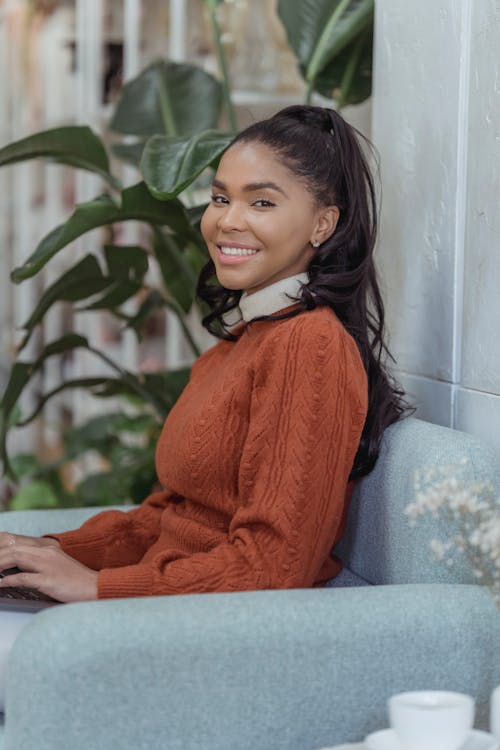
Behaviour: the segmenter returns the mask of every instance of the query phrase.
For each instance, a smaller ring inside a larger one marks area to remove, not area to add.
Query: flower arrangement
[[[407,505],[405,512],[413,526],[421,516],[429,514],[446,522],[455,534],[448,540],[434,539],[430,540],[430,549],[434,558],[452,566],[455,552],[465,555],[472,567],[475,578],[490,589],[496,604],[500,609],[500,498],[495,498],[493,484],[489,481],[472,481],[464,476],[469,460],[465,457],[459,464],[439,466],[417,471],[415,475],[415,501]]]

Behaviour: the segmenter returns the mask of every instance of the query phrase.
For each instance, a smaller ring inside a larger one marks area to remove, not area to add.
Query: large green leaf
[[[201,270],[210,259],[210,255],[206,246],[202,249],[193,243],[186,243],[184,250],[184,254],[196,277],[198,280]]]
[[[72,333],[64,336],[46,346],[37,360],[30,362],[16,362],[11,371],[9,380],[0,404],[0,413],[2,417],[2,421],[6,424],[9,416],[26,384],[40,368],[47,358],[76,348],[87,347],[88,343],[86,338],[77,334]]]
[[[65,450],[65,460],[71,460],[82,456],[89,451],[96,451],[108,458],[112,448],[120,443],[119,435],[122,433],[141,434],[156,430],[160,424],[158,418],[148,413],[129,415],[119,412],[109,412],[90,419],[83,424],[73,428],[64,435]]]
[[[200,225],[202,217],[209,203],[205,203],[195,206],[189,207],[187,210],[191,224],[199,231],[201,231]],[[207,261],[209,256],[207,254]]]
[[[93,255],[88,255],[65,273],[50,286],[44,292],[30,317],[22,326],[27,332],[19,348],[20,351],[26,344],[33,330],[53,304],[59,301],[69,301],[73,302],[84,299],[100,292],[114,283],[114,279],[104,276],[96,259]]]
[[[67,271],[50,286],[46,289],[28,320],[22,326],[27,332],[19,348],[20,351],[27,343],[36,325],[41,322],[49,308],[58,301],[75,302],[92,297],[105,290],[105,294],[90,304],[80,309],[88,310],[107,309],[113,310],[137,293],[141,287],[142,280],[148,268],[148,255],[142,248],[134,246],[105,246],[105,254],[109,272],[108,276],[104,275],[96,258],[89,254]]]
[[[131,282],[122,280],[118,280],[112,282],[103,295],[91,303],[77,308],[75,312],[98,310],[109,310],[114,312],[115,316],[120,317],[123,315],[117,310],[121,305],[139,292],[142,287],[136,282]]]
[[[84,507],[88,507],[104,505],[112,505],[125,502],[130,499],[130,473],[123,470],[116,470],[92,474],[88,475],[77,487],[75,491],[75,504]]]
[[[99,451],[109,466],[108,470],[88,476],[77,486],[73,500],[73,504],[93,505],[128,500],[140,503],[149,492],[156,481],[155,460],[155,447],[161,428],[161,422],[150,413],[142,413],[131,415],[120,413],[111,413],[90,420],[82,426],[72,429],[65,440],[66,452],[64,456],[65,461],[85,454],[88,450]],[[132,432],[140,438],[139,442],[131,444],[121,438]]]
[[[148,378],[140,373],[137,377],[130,372],[127,377],[98,377],[78,378],[65,381],[49,391],[38,396],[36,408],[25,418],[18,418],[14,424],[9,425],[9,427],[15,426],[22,427],[32,422],[39,414],[47,402],[63,391],[84,388],[97,397],[105,398],[119,396],[137,396],[137,388],[133,387],[134,378],[146,383]],[[187,367],[181,370],[169,372],[172,381],[172,385],[166,384],[169,391],[162,394],[161,402],[157,402],[157,418],[162,419],[168,412],[168,406],[178,394],[176,377],[181,382],[186,382],[190,371]],[[147,402],[141,398],[140,400],[141,406]]]
[[[140,373],[141,382],[145,389],[150,395],[149,401],[143,400],[147,403],[154,403],[159,418],[164,419],[187,383],[190,375],[190,368],[182,368],[178,370],[150,373]],[[137,391],[131,384],[131,379],[117,378],[108,380],[107,384],[98,391],[94,391],[94,395],[101,397],[128,396],[135,396]]]
[[[6,438],[9,425],[9,418],[27,384],[39,370],[47,358],[77,348],[88,347],[88,342],[85,337],[72,333],[64,336],[46,346],[37,360],[30,362],[16,362],[12,368],[7,386],[0,405],[0,457],[4,464],[4,469],[7,474],[12,474],[6,448]]]
[[[190,369],[186,368],[168,373],[140,373],[136,375],[122,368],[111,360],[105,353],[90,346],[85,337],[72,333],[64,336],[46,346],[38,359],[32,362],[16,362],[12,368],[8,384],[0,405],[0,454],[6,474],[13,476],[13,471],[7,454],[6,441],[10,417],[25,387],[38,371],[48,357],[84,347],[101,359],[119,374],[118,378],[89,378],[73,382],[73,387],[89,387],[96,395],[103,396],[132,394],[141,398],[143,402],[152,406],[160,419],[165,418],[189,378]],[[62,385],[42,397],[43,403],[69,385]],[[103,386],[99,392],[94,390],[96,386]],[[35,417],[34,413],[23,424]]]
[[[20,479],[22,484],[9,504],[9,510],[18,510],[34,508],[57,507],[63,507],[71,504],[71,498],[58,472],[62,462],[58,460],[48,463],[41,463],[39,458],[33,454],[16,454],[11,460],[14,475]]]
[[[162,399],[165,405],[165,416],[175,404],[189,380],[191,368],[181,368],[176,370],[151,372],[144,374],[145,382],[146,386],[151,393]]]
[[[15,495],[9,505],[9,510],[24,510],[54,508],[59,506],[59,502],[58,498],[53,489],[46,481],[36,480],[28,483],[22,486]]]
[[[300,0],[293,2],[286,0],[279,0],[278,12],[286,30],[289,41],[297,56],[302,70],[311,86],[328,64],[351,42],[361,33],[373,25],[374,0]]]
[[[139,246],[124,246],[106,245],[104,250],[107,263],[109,276],[108,280],[109,284],[104,294],[98,299],[80,309],[87,310],[96,310],[105,309],[113,311],[121,317],[116,311],[119,306],[138,293],[142,286],[142,282],[149,266],[148,252]]]
[[[146,323],[156,311],[166,307],[166,301],[163,295],[157,290],[151,290],[143,300],[135,314],[131,316],[126,317],[127,321],[127,327],[135,331],[138,339],[142,341],[142,335],[143,329]]]
[[[9,416],[14,408],[26,384],[36,373],[41,367],[47,358],[59,354],[75,349],[88,346],[88,342],[86,338],[77,334],[72,333],[66,335],[47,345],[42,352],[38,359],[32,362],[16,362],[13,367],[10,374],[9,380],[0,404],[0,414],[4,425],[7,424]]]
[[[110,452],[112,445],[119,441],[115,425],[117,416],[121,416],[114,413],[100,415],[89,420],[82,425],[75,427],[67,432],[64,437],[64,441],[66,450],[66,457],[68,460],[83,456],[87,451],[95,451],[100,453],[105,456]]]
[[[59,163],[83,169],[97,173],[113,185],[117,186],[117,181],[109,172],[108,156],[100,139],[88,126],[66,126],[45,131],[35,134],[12,143],[0,149],[0,166],[9,165],[26,160],[39,157],[44,157]]]
[[[126,281],[133,281],[141,283],[148,270],[149,264],[148,253],[143,247],[132,245],[105,245],[104,250],[109,276],[118,279]]]
[[[208,130],[190,137],[171,137],[156,135],[149,139],[145,146],[140,165],[141,171],[145,181],[153,195],[160,199],[170,199],[178,195],[189,185],[208,167],[218,160],[233,138],[233,135],[213,130]]]
[[[363,102],[371,95],[372,81],[373,34],[371,29],[367,29],[359,37],[344,48],[326,67],[318,76],[315,81],[315,89],[321,94],[326,97],[335,99],[339,109],[347,104],[353,105]]]
[[[68,352],[77,348],[88,348],[88,342],[87,338],[76,333],[69,333],[54,341],[46,345],[38,358],[33,365],[34,369],[39,369],[48,357]]]
[[[132,501],[136,503],[142,502],[147,495],[151,493],[154,485],[157,481],[154,457],[154,445],[150,444],[144,447],[130,446],[119,444],[113,448],[111,455],[112,461],[110,470],[88,476],[76,487],[74,499],[74,503],[83,506],[114,504],[118,502]]]
[[[144,136],[163,134],[174,136],[179,134],[188,135],[215,127],[218,121],[221,104],[221,85],[216,79],[195,65],[160,60],[153,63],[135,78],[124,86],[111,121],[111,128],[120,133]]]
[[[117,204],[110,195],[104,194],[88,202],[79,204],[72,215],[67,221],[50,232],[39,244],[34,252],[23,265],[14,270],[11,276],[12,280],[17,283],[36,274],[53,256],[70,243],[90,230],[116,222],[138,220],[157,225],[167,225],[175,231],[188,236],[195,235],[195,230],[191,227],[187,213],[182,203],[176,200],[165,202],[154,199],[145,184],[141,182],[122,191],[121,198],[121,205]]]
[[[17,453],[12,459],[11,463],[17,475],[27,478],[35,478],[40,470],[40,461],[34,454],[28,453]]]
[[[85,388],[94,394],[94,389],[98,386],[106,386],[115,380],[111,378],[101,377],[92,377],[88,378],[80,378],[68,380],[58,386],[47,392],[38,396],[36,408],[26,417],[18,421],[16,426],[20,427],[28,424],[34,420],[39,414],[47,402],[54,397],[65,390],[72,389]],[[11,461],[15,470],[14,460]]]

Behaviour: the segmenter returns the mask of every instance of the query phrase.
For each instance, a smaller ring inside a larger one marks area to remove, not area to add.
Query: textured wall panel
[[[396,372],[396,378],[403,388],[406,394],[407,401],[416,408],[415,417],[440,425],[447,426],[452,425],[452,384],[425,377]]]
[[[496,0],[474,0],[474,12],[472,22],[468,157],[467,228],[466,235],[462,367],[462,383],[470,388],[500,394],[500,55],[500,2]]]
[[[500,396],[482,392],[459,388],[457,391],[455,428],[477,435],[488,443],[500,454]]]
[[[457,174],[457,155],[461,38],[461,4],[453,1],[402,3],[398,0],[377,0],[376,45],[372,136],[381,156],[383,196],[378,260],[384,283],[391,347],[401,370],[441,380],[451,380],[453,369],[453,317]]]

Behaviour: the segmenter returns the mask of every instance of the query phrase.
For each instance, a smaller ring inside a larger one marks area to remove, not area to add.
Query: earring
[[[316,248],[320,246],[321,243],[318,241],[311,241],[311,245]]]

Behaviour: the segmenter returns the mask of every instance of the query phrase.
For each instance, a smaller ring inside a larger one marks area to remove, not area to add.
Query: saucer
[[[402,747],[393,729],[386,729],[369,734],[365,739],[367,750],[402,750]],[[482,731],[476,730],[472,730],[464,743],[459,750],[499,750],[499,746],[498,742],[492,734]]]

